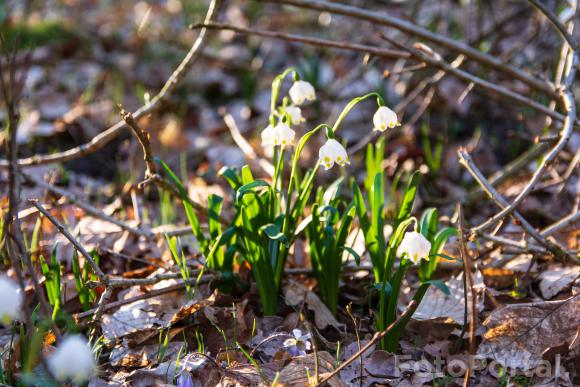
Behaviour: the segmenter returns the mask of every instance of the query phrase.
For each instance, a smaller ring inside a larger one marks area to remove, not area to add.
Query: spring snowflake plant
[[[334,314],[338,309],[338,287],[344,255],[352,255],[358,263],[361,258],[344,243],[356,223],[365,237],[366,249],[372,263],[376,288],[379,292],[376,319],[377,329],[383,330],[397,318],[397,301],[406,271],[413,265],[418,266],[420,283],[415,298],[419,303],[431,283],[446,291],[443,284],[431,279],[445,242],[455,231],[451,227],[439,230],[437,210],[428,208],[419,220],[411,215],[419,178],[418,172],[408,177],[409,182],[400,202],[385,203],[385,197],[394,198],[401,175],[397,175],[387,193],[382,165],[384,154],[384,140],[368,146],[366,159],[367,175],[364,184],[365,196],[353,178],[350,185],[351,192],[342,192],[342,178],[327,187],[313,189],[315,178],[321,166],[326,170],[338,167],[346,168],[350,163],[348,153],[337,135],[345,118],[358,103],[370,99],[376,100],[377,110],[369,120],[369,126],[375,131],[383,132],[400,125],[396,113],[386,106],[380,94],[374,92],[351,100],[345,107],[333,125],[323,123],[308,131],[300,130],[299,126],[305,122],[301,109],[304,103],[314,101],[316,96],[314,87],[301,78],[295,69],[290,68],[273,79],[269,121],[261,133],[262,146],[273,151],[274,172],[271,180],[255,179],[249,167],[245,166],[239,170],[225,166],[220,172],[234,191],[234,218],[227,227],[219,222],[222,200],[218,197],[209,198],[209,236],[202,231],[196,214],[179,179],[163,164],[182,196],[188,218],[209,268],[231,275],[233,263],[236,258],[249,264],[258,289],[264,315],[271,315],[277,312],[279,291],[287,257],[298,237],[304,232],[310,250],[312,265],[317,278],[321,295]],[[302,151],[309,140],[323,129],[326,139],[318,153],[319,157],[315,165],[304,173],[297,167]],[[408,319],[403,321],[380,343],[383,349],[395,350]],[[290,75],[294,79],[288,95],[279,100],[282,83]],[[394,230],[390,240],[385,239],[384,229],[389,224]],[[354,198],[349,203],[346,198]]]

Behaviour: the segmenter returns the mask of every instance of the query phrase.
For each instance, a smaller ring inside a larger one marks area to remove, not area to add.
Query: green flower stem
[[[276,104],[281,86],[282,82],[287,75],[291,73],[296,74],[296,70],[292,67],[290,67],[276,77],[272,83],[271,103],[270,106],[270,118],[271,124],[275,124],[275,122],[272,122],[276,108]]]
[[[363,96],[355,98],[348,103],[339,116],[332,129],[335,133],[338,128],[348,113],[360,102],[368,98],[373,97],[377,97],[377,103],[380,107],[384,105],[384,99],[379,93],[375,92],[371,92]]]

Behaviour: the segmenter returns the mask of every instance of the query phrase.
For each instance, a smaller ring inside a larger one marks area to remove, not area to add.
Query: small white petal
[[[48,365],[55,376],[59,381],[71,380],[79,384],[89,379],[95,370],[96,363],[91,350],[86,340],[81,335],[73,335],[65,338],[60,344],[52,355],[48,359]]]
[[[262,131],[261,136],[262,142],[262,146],[265,147],[273,146],[274,144],[274,137],[273,128],[270,124]]]
[[[420,233],[414,231],[412,232],[407,232],[404,237],[399,247],[397,252],[399,256],[406,254],[408,259],[409,259],[416,264],[421,259],[429,260],[429,254],[431,247],[431,243]]]
[[[290,98],[295,105],[302,105],[306,101],[312,101],[316,98],[315,94],[315,90],[313,86],[309,82],[298,80],[292,86],[289,91]]]
[[[295,338],[297,339],[301,339],[302,335],[302,333],[300,329],[294,329],[292,332]]]
[[[374,129],[372,130],[379,131],[384,131],[389,128],[393,128],[396,126],[400,125],[397,116],[395,112],[386,106],[382,106],[378,108],[373,117],[373,121]]]
[[[292,338],[288,338],[290,339],[286,339],[283,344],[284,347],[289,347],[296,346],[297,342],[296,339]]]
[[[19,286],[7,277],[0,276],[0,324],[8,325],[14,320],[18,319],[20,315],[20,311],[23,299]]]
[[[285,108],[285,112],[289,114],[291,118],[291,121],[292,125],[298,125],[303,122],[305,121],[305,120],[302,115],[301,110],[299,107],[291,105],[292,106],[288,106]]]
[[[333,139],[328,139],[326,143],[320,148],[319,153],[319,158],[322,165],[325,166],[326,170],[330,169],[335,163],[343,167],[346,164],[350,164],[347,153],[345,149],[337,140]]]

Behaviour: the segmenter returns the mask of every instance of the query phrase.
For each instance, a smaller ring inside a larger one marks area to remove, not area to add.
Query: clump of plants
[[[366,176],[363,191],[353,177],[347,185],[342,177],[330,185],[314,187],[321,165],[327,171],[336,166],[346,168],[350,163],[349,156],[339,136],[343,120],[360,102],[374,100],[378,107],[369,123],[375,131],[382,132],[400,125],[396,113],[387,106],[379,93],[374,92],[353,99],[344,108],[334,123],[321,123],[297,138],[297,128],[305,123],[301,106],[316,99],[315,88],[290,67],[273,80],[268,125],[261,132],[262,146],[271,152],[274,171],[271,180],[256,179],[248,165],[238,169],[224,167],[220,172],[234,191],[234,215],[230,225],[224,227],[219,220],[223,199],[213,195],[209,201],[209,235],[203,232],[193,207],[186,199],[185,190],[175,175],[170,175],[183,195],[186,213],[209,268],[223,273],[231,279],[235,259],[249,263],[259,294],[264,315],[272,315],[278,311],[279,290],[283,279],[286,260],[296,241],[303,234],[309,247],[313,271],[318,281],[319,293],[335,315],[338,309],[339,281],[342,273],[343,257],[350,255],[360,264],[360,256],[346,244],[348,236],[357,225],[363,233],[367,252],[373,267],[375,287],[379,294],[376,309],[376,329],[383,330],[397,319],[397,302],[406,273],[412,265],[418,266],[420,285],[414,297],[419,304],[431,284],[448,291],[442,282],[431,279],[447,238],[456,232],[453,228],[439,228],[437,209],[426,209],[420,218],[413,216],[412,210],[421,174],[417,172],[410,175],[400,203],[387,203],[394,211],[387,211],[386,197],[393,197],[399,183],[399,178],[388,188],[382,165],[385,144],[382,139],[366,149]],[[305,145],[319,132],[325,133],[326,141],[319,149],[317,161],[305,172],[298,167]],[[408,318],[406,318],[381,341],[383,349],[395,350]],[[286,96],[280,99],[282,84],[290,76],[293,82]],[[393,230],[390,238],[384,237],[387,225]]]

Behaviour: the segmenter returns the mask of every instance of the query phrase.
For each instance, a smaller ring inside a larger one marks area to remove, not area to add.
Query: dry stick
[[[280,32],[276,31],[262,30],[237,26],[232,24],[211,22],[213,23],[203,23],[191,25],[190,28],[194,29],[199,28],[204,28],[224,30],[228,30],[240,33],[278,39],[288,41],[324,47],[329,47],[370,54],[380,57],[393,58],[411,58],[407,52],[347,42],[330,40],[317,38],[306,37],[299,35]]]
[[[405,311],[391,324],[384,330],[374,334],[370,341],[366,343],[363,347],[333,371],[321,379],[315,386],[322,386],[347,366],[361,356],[399,324],[399,322],[414,312],[418,305],[417,300],[412,300],[407,306]]]
[[[460,148],[458,151],[459,161],[467,170],[495,203],[501,208],[506,208],[509,204],[505,198],[491,185],[475,165],[471,157],[466,150]],[[556,243],[549,240],[536,231],[534,227],[528,223],[528,222],[517,210],[513,214],[518,221],[521,227],[534,239],[544,246],[558,258],[563,257],[580,264],[580,261],[571,255]]]
[[[476,231],[482,231],[490,228],[510,213],[515,210],[520,203],[531,193],[535,186],[540,180],[548,166],[555,160],[558,155],[566,145],[572,135],[577,117],[576,106],[572,88],[575,79],[576,71],[576,66],[579,60],[578,57],[577,46],[572,45],[567,59],[566,68],[564,74],[564,81],[561,88],[558,91],[558,98],[563,108],[565,117],[559,141],[557,143],[542,161],[530,180],[511,204],[482,224],[471,230]],[[546,15],[549,19],[551,15]]]
[[[121,111],[120,113],[125,123],[129,126],[141,145],[144,154],[144,158],[146,165],[145,179],[137,185],[141,190],[145,185],[152,183],[169,192],[174,196],[183,200],[185,200],[196,210],[204,213],[208,211],[206,207],[196,202],[188,196],[184,198],[174,185],[165,180],[157,171],[152,152],[148,132],[140,128],[132,113],[128,112],[120,105]],[[220,215],[218,220],[223,224],[229,224],[229,221]]]
[[[234,141],[250,161],[254,161],[262,170],[272,177],[274,174],[274,167],[271,163],[264,159],[258,156],[252,147],[245,139],[242,135],[238,126],[234,118],[231,114],[226,112],[223,116],[224,121],[229,130]]]
[[[553,234],[562,229],[573,223],[580,221],[580,211],[576,211],[576,212],[565,217],[561,219],[549,226],[540,231],[540,234],[546,237]]]
[[[18,160],[18,165],[22,167],[68,161],[79,158],[96,151],[100,149],[120,135],[126,126],[125,122],[121,120],[86,143],[62,152],[42,155],[36,155],[31,157]],[[184,58],[165,83],[163,87],[158,94],[153,97],[149,103],[140,107],[133,115],[137,119],[155,111],[159,108],[161,103],[168,99],[171,93],[182,80],[199,56],[205,44],[207,36],[207,28],[202,28],[191,48]],[[210,4],[205,18],[205,22],[210,22],[217,16],[218,10],[221,0],[213,0]],[[4,169],[8,168],[9,164],[8,160],[0,160],[0,169]]]
[[[21,174],[29,183],[43,188],[57,195],[67,198],[71,204],[75,205],[82,209],[87,213],[97,218],[104,220],[121,228],[135,235],[152,238],[159,234],[157,234],[148,229],[142,229],[133,227],[124,222],[106,214],[102,211],[90,204],[77,197],[74,193],[50,184],[40,179],[34,179],[25,173],[21,172]]]
[[[318,0],[269,0],[267,1],[285,4],[343,15],[395,28],[404,32],[424,39],[463,54],[481,63],[489,66],[497,70],[523,82],[535,89],[542,92],[551,97],[555,98],[557,95],[555,88],[551,83],[541,80],[524,71],[503,62],[492,56],[484,53],[464,43],[432,32],[403,19],[378,12],[375,10],[368,10],[358,7]]]
[[[572,35],[568,31],[566,27],[552,11],[547,8],[544,4],[537,0],[527,0],[535,7],[548,18],[549,21],[566,41],[570,47],[574,50],[578,50],[578,45],[576,41]]]
[[[140,295],[117,301],[106,304],[103,308],[103,312],[105,312],[138,301],[158,296],[164,294],[184,289],[186,285],[195,284],[201,284],[209,282],[215,279],[217,276],[208,275],[201,278],[198,283],[197,279],[191,278],[184,282],[157,289],[152,290]],[[77,322],[91,316],[97,311],[97,307],[83,312],[75,314],[72,316]]]
[[[144,160],[146,164],[145,181],[151,178],[158,173],[156,171],[156,166],[154,161],[149,138],[149,133],[139,127],[136,121],[131,112],[126,111],[123,106],[124,105],[119,104],[120,114],[123,120],[137,138],[142,148],[143,152]]]
[[[109,279],[101,269],[90,254],[86,250],[70,233],[67,229],[50,214],[38,201],[33,199],[29,199],[28,202],[38,209],[57,229],[63,236],[65,236],[90,264],[92,269],[99,279],[101,283],[107,286],[109,285]]]
[[[471,259],[468,252],[465,237],[465,231],[463,223],[463,211],[460,203],[457,203],[458,226],[460,247],[460,253],[464,266],[464,278],[471,297],[471,305],[469,327],[469,354],[474,355],[476,351],[476,335],[475,337],[477,309],[476,308],[476,296],[473,283]],[[467,387],[470,375],[472,371],[470,366],[465,374],[463,386]],[[465,303],[466,311],[468,306],[467,297],[467,289],[464,289],[465,293]]]

